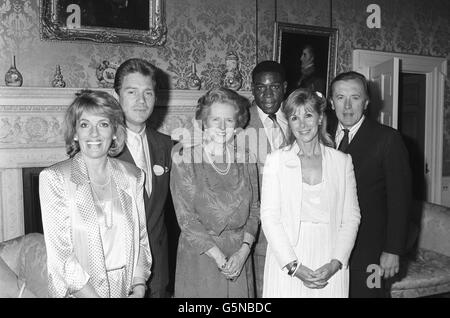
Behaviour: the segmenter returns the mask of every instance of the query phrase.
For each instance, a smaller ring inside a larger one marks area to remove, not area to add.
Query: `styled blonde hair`
[[[109,119],[113,128],[113,132],[116,137],[116,139],[112,141],[108,154],[111,156],[117,156],[123,149],[126,139],[126,130],[125,126],[124,115],[119,103],[114,97],[106,92],[102,91],[82,90],[76,94],[76,97],[66,111],[64,124],[65,128],[65,133],[64,133],[66,148],[66,152],[71,158],[80,151],[79,142],[74,140],[77,124],[82,114],[86,111],[98,114],[104,116]]]
[[[334,143],[330,136],[327,132],[327,118],[325,113],[326,105],[326,99],[320,92],[316,92],[306,88],[299,88],[292,92],[288,97],[282,110],[286,117],[289,118],[295,113],[298,108],[305,106],[311,106],[312,110],[316,112],[320,116],[322,116],[322,120],[319,126],[318,132],[319,142],[325,145],[330,147],[334,147]],[[290,129],[288,129],[287,141],[290,146],[295,142],[295,137]]]

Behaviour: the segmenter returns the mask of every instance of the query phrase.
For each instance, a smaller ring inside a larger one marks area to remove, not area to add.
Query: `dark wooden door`
[[[425,147],[425,105],[426,83],[426,76],[423,74],[400,73],[399,82],[399,124],[398,129],[402,134],[410,155],[410,163],[412,171],[413,191],[413,197],[418,200],[426,200],[426,181],[425,174],[427,168],[424,155]]]

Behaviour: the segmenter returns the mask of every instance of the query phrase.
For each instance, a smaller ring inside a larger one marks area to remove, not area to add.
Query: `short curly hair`
[[[196,120],[201,120],[204,124],[209,114],[211,105],[217,102],[221,103],[225,103],[231,105],[235,108],[236,112],[235,116],[236,124],[236,128],[244,128],[246,125],[249,119],[248,109],[250,104],[248,100],[234,91],[227,88],[222,87],[209,90],[206,94],[199,98],[195,113]]]
[[[280,77],[282,82],[284,82],[286,78],[286,72],[283,66],[279,63],[275,61],[270,60],[266,60],[261,62],[256,65],[252,71],[252,82],[255,83],[256,77],[258,74],[265,73],[274,73],[279,74]]]
[[[76,133],[77,124],[84,111],[92,112],[108,118],[112,125],[114,134],[116,138],[111,144],[108,155],[113,156],[117,156],[122,151],[126,141],[126,130],[125,126],[124,115],[119,103],[113,96],[106,92],[102,91],[82,90],[76,94],[76,97],[66,111],[64,124],[65,128],[65,132],[64,134],[67,154],[72,157],[80,151],[80,147],[79,142],[74,140],[74,137]]]

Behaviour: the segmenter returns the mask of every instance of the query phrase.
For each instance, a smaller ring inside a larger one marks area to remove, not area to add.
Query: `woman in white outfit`
[[[360,214],[357,196],[356,185],[351,156],[333,149],[333,143],[326,131],[325,99],[320,93],[305,89],[298,89],[289,95],[283,110],[289,123],[289,145],[270,154],[266,160],[263,177],[261,204],[261,217],[262,227],[268,242],[264,275],[263,297],[348,297],[349,281],[348,260],[354,244],[360,220]]]

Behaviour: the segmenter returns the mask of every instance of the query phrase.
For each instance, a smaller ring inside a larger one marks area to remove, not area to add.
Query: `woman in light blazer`
[[[283,110],[289,123],[289,145],[268,155],[264,169],[261,200],[261,217],[262,227],[268,242],[264,274],[263,297],[348,297],[349,276],[348,261],[356,236],[360,220],[360,215],[356,189],[356,185],[351,157],[334,149],[332,141],[326,132],[325,98],[319,93],[306,89],[298,89],[289,95]]]
[[[126,137],[123,113],[117,101],[106,92],[85,90],[79,93],[66,112],[65,124],[66,128],[65,137],[67,152],[70,158],[43,170],[40,175],[39,186],[42,217],[47,253],[47,264],[49,284],[49,296],[54,297],[144,297],[152,261],[146,228],[143,194],[144,173],[130,164],[109,157],[119,154],[124,145]]]

